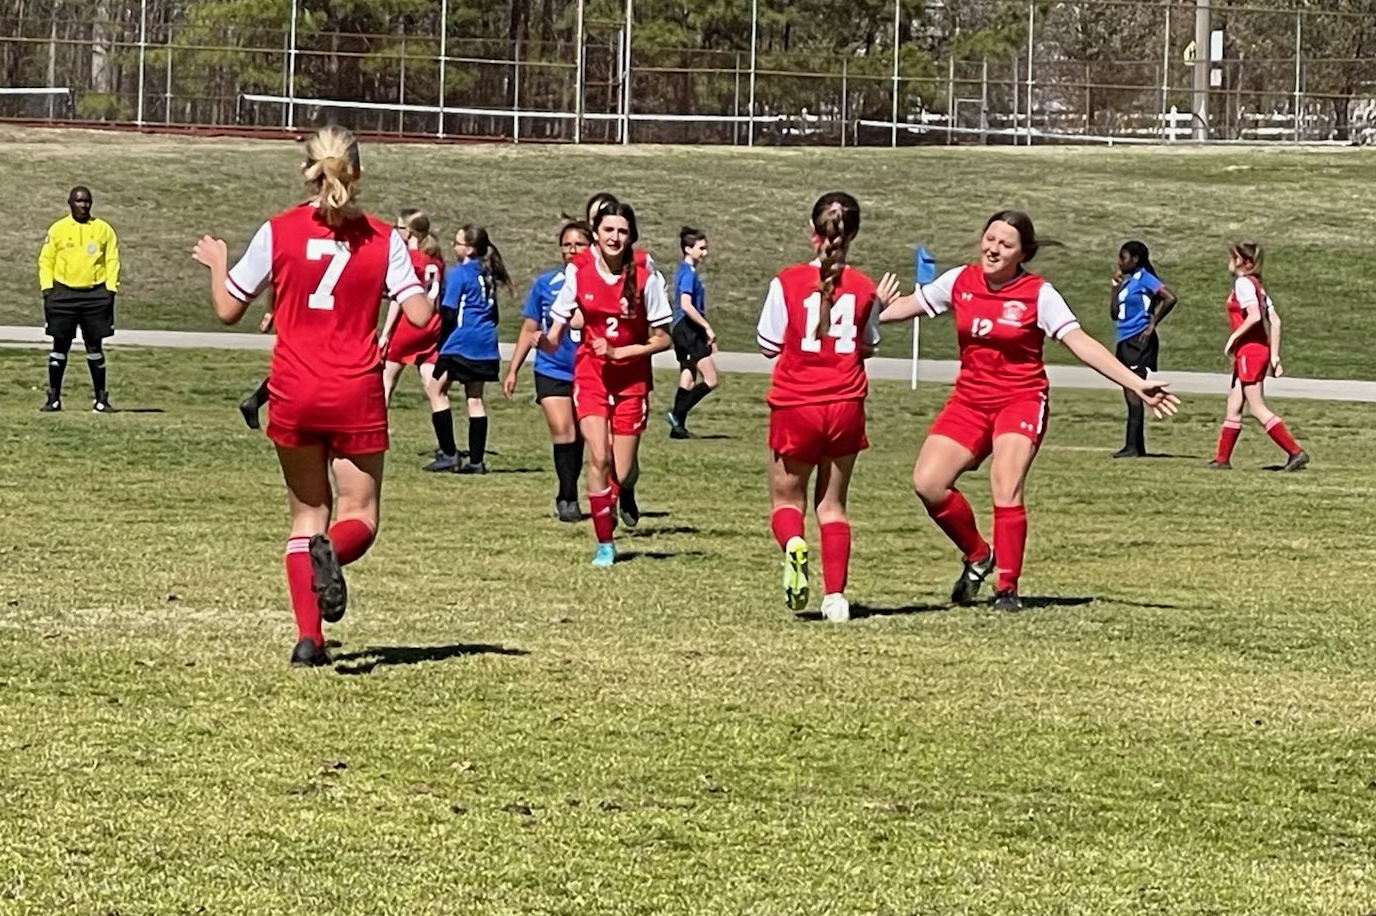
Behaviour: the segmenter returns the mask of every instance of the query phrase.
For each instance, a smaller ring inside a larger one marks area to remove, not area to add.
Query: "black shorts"
[[[547,398],[572,398],[573,386],[572,381],[558,379],[539,373],[535,373],[535,401],[539,403]]]
[[[705,329],[688,318],[682,318],[673,326],[671,334],[676,356],[681,366],[686,368],[711,355],[712,351]]]
[[[1116,349],[1116,355],[1119,361],[1124,365],[1135,371],[1157,371],[1159,351],[1159,337],[1154,333],[1144,342],[1135,336],[1118,342]]]
[[[56,283],[51,292],[45,297],[44,308],[46,334],[55,339],[73,339],[79,328],[84,342],[102,341],[114,333],[114,297],[103,285],[89,289],[73,289]]]
[[[440,355],[435,366],[435,375],[447,374],[451,384],[458,383],[497,382],[499,378],[500,360],[470,360],[462,357]]]

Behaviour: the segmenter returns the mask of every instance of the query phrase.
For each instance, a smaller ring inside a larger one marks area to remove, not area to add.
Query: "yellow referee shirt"
[[[47,292],[56,282],[75,289],[87,289],[103,284],[112,293],[117,291],[120,266],[116,234],[109,224],[94,216],[84,223],[78,222],[69,215],[52,224],[38,258],[38,266],[40,289]]]

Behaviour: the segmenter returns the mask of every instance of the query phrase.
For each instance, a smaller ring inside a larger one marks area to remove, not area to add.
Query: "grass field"
[[[494,473],[482,478],[427,477],[416,469],[430,433],[413,379],[398,402],[381,542],[351,573],[353,609],[330,634],[341,643],[335,668],[293,672],[280,550],[287,530],[278,471],[264,439],[243,429],[232,406],[263,370],[262,355],[120,350],[110,371],[127,413],[38,415],[34,351],[0,350],[0,597],[0,913],[29,914],[963,914],[1349,914],[1376,912],[1376,705],[1372,504],[1376,408],[1297,401],[1281,405],[1317,463],[1297,476],[1262,472],[1280,453],[1250,425],[1230,475],[1204,472],[1221,403],[1202,397],[1149,433],[1151,447],[1177,457],[1115,463],[1122,399],[1109,393],[1057,393],[1049,442],[1029,482],[1032,531],[1021,616],[944,607],[955,558],[907,489],[912,455],[943,391],[877,384],[871,406],[873,449],[863,457],[852,499],[857,540],[851,594],[868,616],[842,627],[794,617],[781,606],[765,496],[763,378],[736,377],[694,417],[704,440],[671,443],[657,427],[646,441],[642,505],[655,514],[622,545],[634,556],[608,572],[589,570],[590,532],[548,519],[553,478],[539,414],[526,400],[493,404]],[[987,520],[988,484],[974,476],[965,488]],[[72,372],[70,404],[87,382]]]
[[[590,148],[376,145],[365,148],[366,205],[389,218],[401,206],[425,206],[446,238],[463,221],[488,224],[524,290],[530,279],[557,262],[553,239],[560,211],[577,211],[590,192],[611,188],[638,207],[647,246],[668,269],[676,258],[677,230],[685,221],[709,231],[712,253],[704,273],[714,323],[727,348],[750,349],[760,298],[775,270],[804,254],[804,216],[818,193],[840,187],[859,195],[866,219],[853,259],[865,270],[911,272],[913,244],[924,239],[944,266],[966,258],[988,213],[1008,205],[1029,209],[1042,233],[1067,245],[1046,251],[1036,265],[1064,291],[1092,334],[1110,340],[1106,283],[1121,241],[1140,236],[1182,303],[1166,325],[1163,368],[1225,372],[1226,245],[1237,236],[1254,235],[1268,244],[1267,285],[1286,316],[1287,370],[1297,376],[1376,378],[1364,348],[1351,345],[1370,336],[1368,303],[1376,296],[1376,279],[1353,219],[1376,210],[1375,154],[1369,150],[1211,149],[1071,149],[749,150],[702,147]],[[206,302],[202,272],[187,255],[194,238],[206,230],[224,236],[237,254],[261,219],[299,199],[299,149],[289,142],[176,139],[68,131],[0,130],[0,170],[8,179],[0,230],[0,323],[39,324],[35,258],[48,222],[64,214],[67,189],[79,181],[93,186],[97,212],[118,228],[128,266],[118,319],[125,328],[211,328],[215,323]],[[924,354],[954,356],[954,333],[940,326],[924,337]],[[890,333],[887,354],[906,353],[906,328]],[[519,309],[505,307],[510,339]],[[1051,359],[1064,362],[1069,355],[1052,347]]]

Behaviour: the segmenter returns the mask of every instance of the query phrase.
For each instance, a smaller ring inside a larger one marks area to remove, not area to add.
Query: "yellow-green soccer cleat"
[[[800,611],[806,608],[809,596],[808,575],[808,548],[806,543],[800,536],[791,538],[785,548],[785,558],[783,564],[783,585],[786,604],[791,610]]]

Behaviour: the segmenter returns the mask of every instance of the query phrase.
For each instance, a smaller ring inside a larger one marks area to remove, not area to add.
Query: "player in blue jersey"
[[[533,283],[522,311],[523,327],[503,383],[503,393],[509,399],[515,391],[518,373],[532,349],[536,349],[534,368],[536,401],[544,412],[553,446],[553,459],[558,481],[556,511],[560,522],[580,522],[583,516],[578,504],[578,480],[583,462],[583,445],[575,416],[572,396],[575,352],[578,344],[578,331],[566,335],[557,350],[548,353],[537,349],[539,339],[548,333],[551,323],[550,310],[565,282],[567,265],[591,247],[592,230],[582,222],[569,222],[561,228],[558,239],[564,264],[541,275]]]
[[[500,355],[498,340],[497,285],[512,291],[511,282],[499,250],[491,241],[485,228],[466,224],[455,235],[454,248],[458,263],[446,273],[440,307],[442,321],[440,350],[435,372],[443,374],[446,393],[454,383],[462,383],[465,392],[468,417],[468,458],[453,470],[461,474],[484,474],[488,424],[483,397],[485,383],[499,381]]]
[[[699,275],[700,266],[707,254],[707,236],[699,230],[684,226],[680,233],[681,261],[676,271],[671,296],[674,319],[672,334],[676,355],[680,365],[680,382],[673,407],[667,415],[671,438],[682,439],[692,438],[686,423],[688,412],[718,386],[718,376],[713,356],[717,349],[715,332],[706,318],[705,288]]]
[[[1157,276],[1145,243],[1134,240],[1123,243],[1118,256],[1118,265],[1111,278],[1110,315],[1116,326],[1117,359],[1144,380],[1150,371],[1157,371],[1159,352],[1158,326],[1176,305],[1177,297]],[[1119,458],[1143,457],[1147,455],[1144,439],[1144,410],[1142,401],[1136,394],[1124,391],[1128,410],[1125,446],[1112,457]]]

